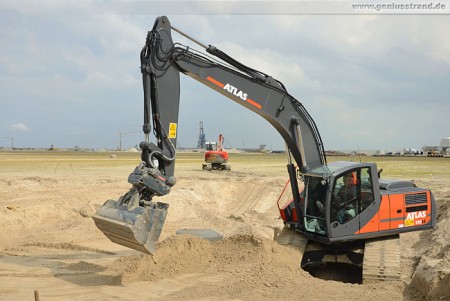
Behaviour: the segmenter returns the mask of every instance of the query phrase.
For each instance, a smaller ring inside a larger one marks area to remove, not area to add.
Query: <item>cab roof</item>
[[[333,175],[340,174],[345,171],[355,168],[360,167],[364,167],[372,164],[370,163],[361,163],[346,161],[338,161],[334,162],[328,163],[310,170],[304,174],[309,176],[324,177],[329,177]]]

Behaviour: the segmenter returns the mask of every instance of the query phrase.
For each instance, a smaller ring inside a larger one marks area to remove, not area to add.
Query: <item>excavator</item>
[[[202,166],[203,170],[209,170],[207,171],[216,170],[227,170],[227,171],[231,170],[231,165],[227,164],[228,160],[228,152],[223,149],[224,137],[222,134],[219,134],[218,141],[216,142],[206,142],[206,150],[204,154],[205,163]]]
[[[180,74],[186,75],[201,83],[260,116],[272,125],[284,139],[286,146],[289,195],[290,201],[278,207],[285,226],[279,235],[280,243],[295,243],[304,248],[301,267],[315,266],[334,262],[354,265],[362,268],[365,282],[400,279],[400,263],[399,233],[431,229],[435,227],[437,215],[436,202],[430,189],[418,187],[411,181],[382,179],[375,163],[352,162],[342,161],[328,163],[319,131],[314,121],[301,102],[288,93],[284,85],[278,80],[262,72],[242,64],[216,47],[204,44],[172,25],[166,15],[156,18],[153,28],[148,32],[145,44],[140,53],[144,100],[144,141],[140,143],[141,161],[128,178],[132,188],[117,200],[108,200],[97,211],[93,218],[97,227],[113,242],[149,254],[154,254],[168,210],[168,204],[157,200],[161,196],[169,194],[176,181],[174,174],[180,94]],[[173,41],[172,36],[174,31],[205,49],[206,53]]]

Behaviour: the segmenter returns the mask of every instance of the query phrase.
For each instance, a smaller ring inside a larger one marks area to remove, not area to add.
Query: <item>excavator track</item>
[[[392,235],[394,236],[372,239],[368,239],[365,244],[363,267],[363,284],[384,281],[401,281],[400,262],[400,244],[399,235]]]
[[[364,257],[362,264],[362,282],[365,284],[386,281],[401,281],[400,256],[400,244],[399,235],[393,235],[393,236],[371,239],[366,240],[364,248],[357,248],[345,250],[348,253],[354,253],[359,256]],[[299,250],[303,256],[308,252],[315,251],[314,247],[320,249],[321,245],[313,242],[313,247],[308,247],[308,239],[294,230],[285,227],[279,232],[275,230],[274,240],[283,245],[289,245]],[[347,260],[338,260],[333,257],[332,261],[329,254],[316,262],[341,262],[355,265],[355,262]],[[345,259],[345,256],[339,256],[338,258]],[[359,266],[361,266],[361,261],[359,261]]]

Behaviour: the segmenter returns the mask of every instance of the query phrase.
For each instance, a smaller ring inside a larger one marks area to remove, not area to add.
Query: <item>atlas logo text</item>
[[[237,89],[237,88],[233,86],[228,83],[224,86],[224,88],[223,89],[245,101],[246,100],[247,100],[248,95],[242,91]]]
[[[427,216],[426,211],[419,211],[417,212],[412,212],[408,213],[407,218],[407,219],[411,219],[424,218]]]

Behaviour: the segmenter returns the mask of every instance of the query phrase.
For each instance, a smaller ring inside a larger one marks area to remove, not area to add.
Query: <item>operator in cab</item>
[[[356,187],[357,181],[356,172],[349,172],[336,181],[335,191],[338,191],[334,195],[334,199],[332,203],[333,204],[334,214],[333,216],[335,220],[342,224],[346,222],[356,216],[356,206],[355,206],[357,198]]]

